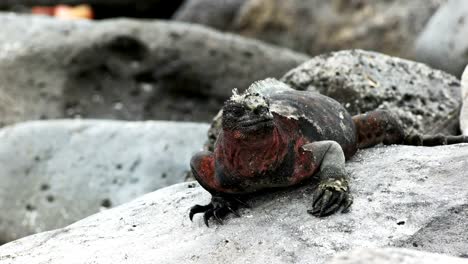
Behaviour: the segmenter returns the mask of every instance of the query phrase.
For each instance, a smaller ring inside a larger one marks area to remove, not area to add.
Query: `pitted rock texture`
[[[468,259],[458,258],[445,255],[398,248],[384,248],[378,249],[374,248],[372,249],[358,249],[348,252],[339,254],[332,259],[327,264],[396,264],[438,264],[442,263],[447,264],[468,264]]]
[[[414,47],[414,59],[428,64],[435,68],[441,69],[459,77],[468,63],[468,1],[462,0],[450,0],[440,8],[429,21],[417,40]]]
[[[414,41],[438,7],[448,0],[416,0],[412,1],[396,0],[307,0],[246,0],[233,19],[229,16],[224,16],[225,22],[219,23],[221,9],[213,9],[211,13],[196,9],[184,10],[185,14],[190,12],[191,16],[176,18],[185,21],[200,23],[220,29],[227,29],[245,36],[251,37],[313,55],[336,50],[355,48],[374,50],[397,56],[410,57]]]
[[[432,148],[401,146],[380,147],[361,151],[346,165],[351,177],[351,191],[356,199],[350,213],[333,215],[326,218],[315,218],[305,211],[311,207],[311,185],[261,195],[249,202],[252,208],[240,210],[241,217],[228,217],[222,226],[212,222],[210,228],[205,227],[200,216],[196,216],[192,223],[188,218],[189,208],[195,204],[205,204],[211,196],[194,182],[179,184],[159,190],[116,208],[99,213],[65,228],[32,236],[3,245],[0,249],[0,263],[84,263],[88,262],[105,263],[288,263],[323,263],[338,252],[360,247],[382,247],[393,246],[416,236],[422,239],[427,225],[435,220],[452,215],[454,209],[468,205],[468,183],[465,178],[468,167],[468,144]],[[440,233],[438,240],[442,246],[447,239],[458,238],[465,243],[462,248],[447,246],[437,248],[436,253],[448,253],[457,256],[467,254],[468,243],[461,233]],[[466,219],[452,223],[462,230],[466,226]]]
[[[183,182],[189,170],[189,162],[192,155],[201,149],[208,125],[192,123],[158,122],[139,122],[62,120],[64,121],[37,121],[3,128],[0,132],[0,207],[3,211],[0,215],[0,242],[10,241],[31,234],[65,226],[94,213],[129,201],[141,195],[175,183]]]
[[[461,104],[461,98],[460,81],[452,75],[431,68],[423,64],[388,56],[380,53],[357,50],[346,50],[317,56],[289,72],[280,79],[296,89],[303,90],[316,91],[333,98],[342,103],[351,114],[358,114],[377,109],[387,109],[395,113],[400,117],[407,132],[413,131],[428,134],[459,134],[459,116]]]
[[[1,29],[0,33],[0,97],[9,98],[15,102],[15,106],[0,110],[7,112],[0,119],[7,124],[18,121],[55,118],[72,117],[135,120],[157,119],[174,120],[209,121],[230,95],[233,88],[244,89],[254,81],[268,77],[279,77],[292,68],[307,60],[307,56],[228,34],[224,34],[199,26],[181,23],[157,21],[107,20],[102,22],[66,21],[42,17],[5,14],[0,16]]]

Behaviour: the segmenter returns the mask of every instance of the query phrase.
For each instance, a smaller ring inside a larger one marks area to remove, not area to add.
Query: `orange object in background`
[[[93,19],[94,15],[91,6],[87,5],[79,5],[74,7],[65,5],[59,5],[54,7],[50,7],[36,6],[31,9],[31,13],[36,14],[47,15],[67,19]]]
[[[55,9],[54,16],[56,17],[70,19],[93,19],[93,16],[94,17],[92,8],[88,5],[80,5],[73,7],[68,6],[64,5],[58,5]]]
[[[31,13],[41,15],[45,15],[52,16],[54,15],[54,11],[55,7],[54,7],[37,6],[32,8]]]

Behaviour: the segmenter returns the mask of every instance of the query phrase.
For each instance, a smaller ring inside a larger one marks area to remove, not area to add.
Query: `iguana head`
[[[238,131],[244,134],[253,134],[251,133],[261,134],[267,132],[272,131],[273,127],[273,114],[270,112],[269,103],[267,99],[257,92],[247,90],[244,94],[238,94],[236,90],[233,91],[233,96],[224,104],[222,118],[222,126],[224,131]]]

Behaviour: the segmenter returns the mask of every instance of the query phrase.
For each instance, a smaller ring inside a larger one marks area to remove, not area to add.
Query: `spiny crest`
[[[239,94],[237,87],[236,89],[235,87],[232,91],[233,95],[231,96],[230,100],[235,102],[239,102],[243,100],[244,96],[243,94]]]
[[[273,78],[267,78],[267,79],[254,82],[247,90],[246,92],[251,93],[260,93],[262,94],[266,89],[270,90],[285,89],[289,89],[289,86],[284,83],[277,80]]]
[[[248,89],[241,94],[239,94],[237,88],[233,89],[233,94],[229,100],[236,102],[240,102],[244,101],[248,97],[255,94],[265,95],[273,93],[277,91],[281,91],[285,89],[291,89],[288,85],[273,78],[268,78],[264,80],[257,81],[251,84]]]

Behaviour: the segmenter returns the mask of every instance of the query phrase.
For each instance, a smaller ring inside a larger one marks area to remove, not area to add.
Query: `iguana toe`
[[[193,206],[190,210],[189,217],[191,221],[193,220],[193,216],[198,213],[200,213],[208,211],[208,210],[213,208],[212,204],[207,204],[209,205],[200,206],[202,205],[197,205]]]
[[[213,209],[210,209],[206,211],[203,216],[203,219],[206,226],[209,227],[208,221],[213,215]]]
[[[341,212],[344,213],[350,212],[349,211],[349,209],[352,204],[353,204],[353,199],[352,195],[348,194],[345,198],[345,201],[343,203],[343,208]]]

